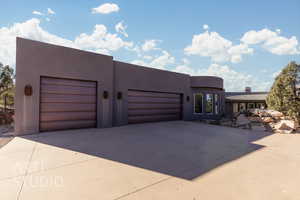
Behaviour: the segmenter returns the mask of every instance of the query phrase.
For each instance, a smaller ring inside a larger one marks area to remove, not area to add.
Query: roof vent
[[[251,87],[245,87],[245,92],[247,93],[251,93]]]

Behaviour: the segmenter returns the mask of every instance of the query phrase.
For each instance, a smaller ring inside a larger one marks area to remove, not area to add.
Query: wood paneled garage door
[[[97,108],[96,104],[97,94],[97,86],[96,82],[92,81],[83,81],[57,78],[41,77],[40,98],[40,131],[47,131],[68,129],[77,128],[87,128],[96,127],[97,115]]]
[[[180,94],[169,93],[153,92],[142,91],[130,90],[128,92],[128,123],[137,123],[150,122],[161,121],[180,120],[182,111],[181,98]]]

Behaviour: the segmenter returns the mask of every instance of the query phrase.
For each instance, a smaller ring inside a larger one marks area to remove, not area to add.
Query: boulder
[[[275,127],[276,132],[285,133],[290,133],[297,129],[298,125],[295,121],[291,120],[281,120],[281,121],[276,124],[275,123],[274,129]]]
[[[280,111],[270,110],[265,111],[271,116],[275,118],[279,118],[284,117],[283,113],[279,112]]]
[[[271,117],[262,117],[262,121],[265,123],[275,122],[273,121],[275,120]]]

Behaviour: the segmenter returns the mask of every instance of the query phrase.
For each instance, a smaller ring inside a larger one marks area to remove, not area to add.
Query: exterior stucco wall
[[[163,92],[175,93],[179,93],[183,95],[183,120],[191,120],[191,110],[192,108],[190,102],[186,102],[186,96],[191,96],[190,91],[190,76],[188,75],[161,70],[139,66],[121,62],[114,61],[115,69],[115,96],[118,92],[122,92],[123,97],[120,101],[116,99],[115,108],[115,121],[114,125],[124,125],[128,123],[127,114],[127,92],[129,89],[146,91]]]
[[[191,87],[195,87],[197,88],[201,87],[204,88],[212,88],[223,89],[223,79],[219,77],[213,76],[192,76],[191,79]]]
[[[35,133],[39,132],[39,115],[40,93],[40,77],[44,76],[64,78],[97,81],[97,91],[98,95],[97,110],[97,118],[98,120],[97,127],[112,127],[112,105],[113,83],[113,62],[112,57],[54,45],[34,41],[18,38],[17,39],[16,73],[15,116],[15,132],[17,135]],[[31,85],[33,89],[33,96],[24,96],[24,89],[25,85]],[[107,100],[102,99],[102,94],[104,90],[108,91],[111,97]]]
[[[179,73],[145,67],[116,61],[110,56],[106,56],[90,52],[33,41],[21,38],[17,38],[16,75],[15,117],[15,131],[16,135],[39,133],[40,85],[41,76],[81,80],[97,81],[97,128],[124,125],[128,124],[128,115],[127,94],[128,90],[134,90],[173,93],[181,94],[182,98],[182,120],[194,120],[206,118],[218,118],[224,113],[225,103],[223,85],[223,78],[207,76],[203,77],[192,77],[188,75]],[[205,93],[219,94],[221,98],[220,107],[220,113],[218,116],[198,115],[194,115],[194,99],[193,94],[198,91]],[[33,89],[33,96],[24,96],[24,86],[31,85]],[[109,99],[103,99],[103,91],[108,91],[109,95]],[[122,93],[122,99],[117,98],[118,91]]]

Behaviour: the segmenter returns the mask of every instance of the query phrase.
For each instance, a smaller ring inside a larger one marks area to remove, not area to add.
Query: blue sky
[[[278,1],[242,1],[238,0],[220,1],[214,0],[206,1],[192,0],[188,1],[154,0],[150,1],[134,0],[111,1],[91,0],[87,1],[79,0],[75,1],[67,0],[35,0],[21,1],[14,0],[5,2],[0,13],[0,62],[15,66],[15,37],[18,36],[65,46],[112,55],[114,59],[161,69],[169,70],[196,75],[215,75],[224,77],[226,91],[238,91],[243,90],[245,86],[250,86],[255,90],[267,90],[271,85],[275,76],[288,62],[293,61],[300,63],[300,4],[300,0]]]

